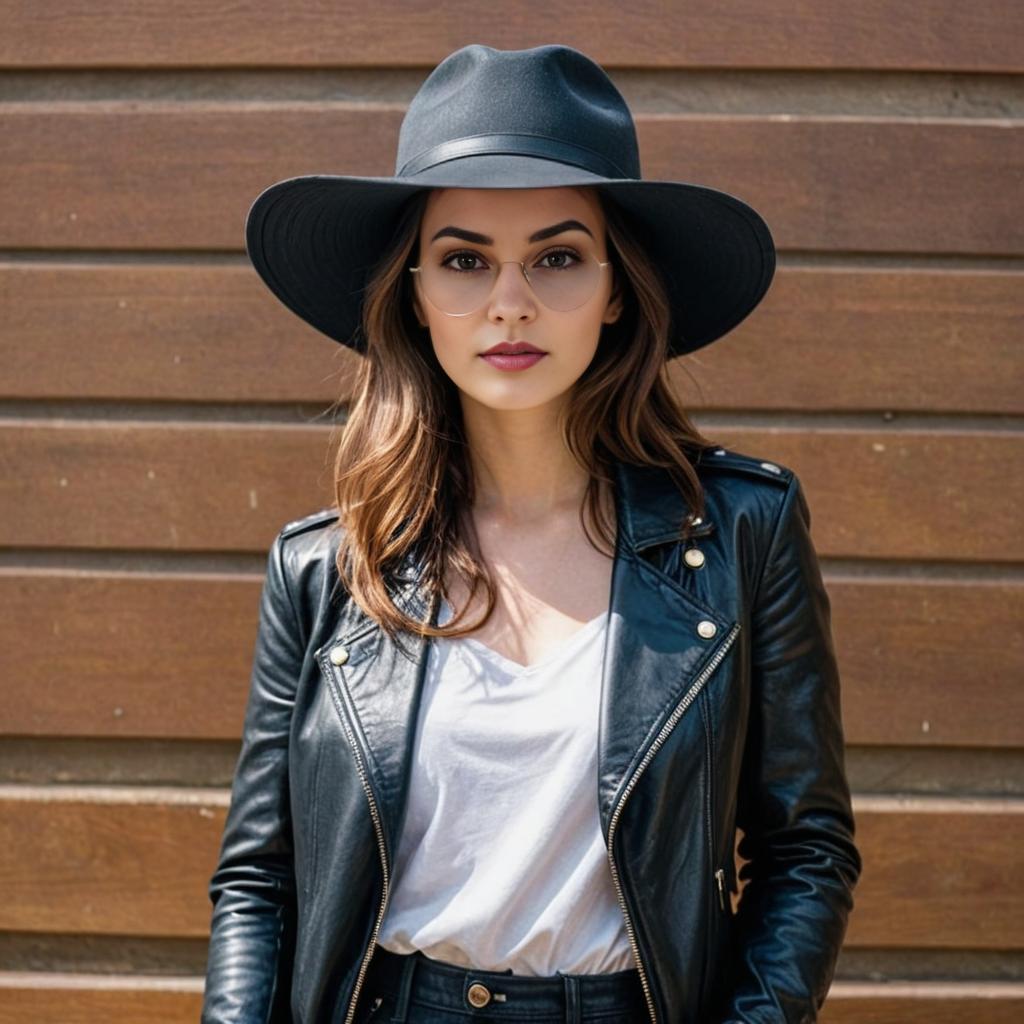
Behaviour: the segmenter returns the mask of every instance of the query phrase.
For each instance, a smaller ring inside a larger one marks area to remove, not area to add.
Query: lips
[[[535,354],[539,355],[546,354],[543,350],[523,341],[517,341],[509,342],[500,342],[480,354],[483,355],[502,355]]]

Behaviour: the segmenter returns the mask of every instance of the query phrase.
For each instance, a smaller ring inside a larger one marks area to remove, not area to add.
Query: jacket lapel
[[[319,660],[340,704],[348,714],[375,798],[389,864],[393,864],[404,816],[416,727],[427,662],[428,639],[402,631],[395,642],[353,601],[349,601],[333,638],[320,649]],[[429,614],[429,622],[436,624],[440,601],[418,582],[422,576],[420,563],[410,554],[396,576],[397,585],[392,591],[394,600],[422,622]],[[331,650],[344,649],[344,663],[337,668],[330,659]]]
[[[631,781],[660,735],[673,726],[672,716],[734,626],[724,614],[703,604],[641,554],[656,545],[675,542],[684,510],[678,492],[665,472],[620,463],[616,465],[617,532],[610,598],[609,628],[600,693],[598,799],[606,839],[613,810],[629,792]],[[320,660],[339,701],[348,711],[376,799],[389,861],[393,863],[407,803],[409,773],[430,640],[402,632],[395,643],[353,601],[348,603],[333,638],[319,650]],[[422,583],[422,565],[411,553],[396,576],[395,598],[419,619],[437,623],[439,598]],[[344,662],[338,667],[328,658],[331,650],[344,647]],[[698,624],[711,622],[716,629],[710,639],[698,631]],[[697,536],[713,532],[713,523],[699,525]]]
[[[618,536],[612,579],[608,641],[603,668],[599,732],[599,807],[606,840],[613,811],[629,792],[632,780],[653,748],[672,729],[693,686],[729,634],[732,623],[721,612],[698,601],[682,584],[656,567],[642,553],[661,544],[677,542],[685,509],[679,494],[667,472],[619,463],[616,468]],[[705,521],[694,529],[694,536],[706,536],[714,531],[714,524]],[[709,622],[716,627],[710,639],[704,636],[697,626]]]

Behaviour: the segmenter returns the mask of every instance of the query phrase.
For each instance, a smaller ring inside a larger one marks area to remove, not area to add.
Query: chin
[[[508,386],[497,391],[486,393],[478,393],[472,396],[479,404],[495,410],[510,411],[523,411],[542,407],[560,399],[565,395],[568,389],[535,388],[519,386]]]

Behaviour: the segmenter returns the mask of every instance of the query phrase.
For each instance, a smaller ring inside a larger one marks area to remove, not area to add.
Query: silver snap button
[[[703,522],[703,518],[700,516],[695,516],[692,521],[693,525],[699,525]]]
[[[768,470],[777,474],[781,474],[782,470],[779,466],[773,463],[769,462],[761,462],[760,466]]]
[[[489,1003],[491,999],[491,993],[487,987],[479,983],[473,983],[469,988],[467,992],[467,999],[470,1004],[477,1008],[483,1007]]]
[[[704,638],[711,638],[716,634],[717,630],[715,623],[709,620],[701,620],[697,626],[697,631],[700,636]]]
[[[329,657],[333,664],[339,666],[345,664],[349,658],[349,653],[346,647],[342,645],[337,645],[331,649]]]
[[[692,547],[685,550],[684,555],[684,559],[687,565],[696,568],[702,567],[706,559],[703,553],[699,548]]]

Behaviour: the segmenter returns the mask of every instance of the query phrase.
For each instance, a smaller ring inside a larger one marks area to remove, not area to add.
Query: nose
[[[521,262],[513,261],[506,261],[499,265],[496,280],[492,289],[489,305],[489,314],[492,319],[501,319],[522,318],[524,314],[534,315],[536,310],[536,300],[531,286],[525,275],[525,268]],[[513,269],[506,270],[507,266]]]

